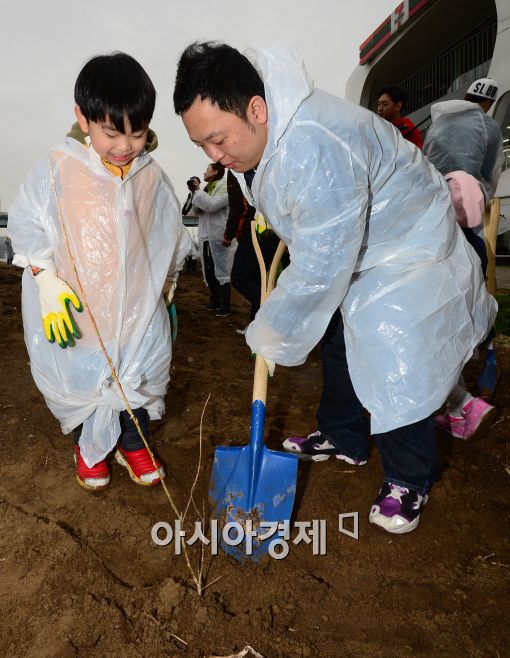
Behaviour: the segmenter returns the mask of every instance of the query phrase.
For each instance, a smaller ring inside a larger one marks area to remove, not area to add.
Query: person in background
[[[192,208],[194,193],[199,190],[201,181],[198,176],[192,176],[186,183],[189,191],[187,198],[182,208],[182,215],[185,216],[189,214]],[[196,274],[197,270],[197,257],[195,254],[191,254],[186,257],[186,272],[192,274]],[[196,249],[197,245],[195,245]]]
[[[252,240],[251,223],[257,216],[257,238],[267,269],[271,263],[279,243],[279,238],[271,229],[265,219],[246,199],[237,180],[230,170],[227,175],[227,184],[229,203],[229,213],[223,243],[226,248],[230,247],[232,240],[236,239],[238,244],[234,258],[231,274],[231,284],[250,302],[250,323],[254,318],[260,306],[261,284],[261,277],[259,265]],[[238,333],[244,334],[247,329],[238,329]]]
[[[228,317],[231,313],[231,297],[230,276],[235,250],[235,245],[225,248],[223,241],[228,213],[228,197],[224,166],[216,162],[211,162],[207,167],[203,177],[206,182],[205,190],[196,190],[193,197],[193,210],[199,217],[199,236],[204,277],[209,289],[210,299],[207,310],[216,311],[217,317]]]
[[[377,109],[378,115],[390,122],[398,129],[403,137],[421,149],[423,145],[421,133],[411,120],[401,115],[408,99],[408,92],[401,87],[395,84],[391,84],[380,88],[378,92]]]
[[[201,181],[198,176],[192,176],[187,182],[186,184],[189,190],[187,198],[182,208],[182,215],[188,215],[192,208],[194,193],[199,190]]]
[[[473,82],[468,88],[463,100],[457,99],[439,102],[431,106],[432,123],[425,138],[423,153],[446,179],[457,176],[459,172],[465,172],[476,187],[477,181],[486,204],[495,194],[504,159],[501,128],[487,113],[497,98],[498,84],[494,79],[483,78]],[[468,439],[488,428],[495,414],[495,408],[486,401],[493,393],[500,375],[495,356],[494,347],[495,332],[492,328],[483,345],[485,356],[483,368],[478,380],[481,396],[475,397],[467,391],[462,375],[448,397],[446,413],[436,416],[436,422],[440,428],[458,438]],[[482,270],[485,276],[488,261],[482,226],[483,202],[477,223],[470,226],[463,226],[462,230],[467,240],[479,256]]]
[[[7,264],[12,264],[14,255],[12,244],[10,237],[6,236],[4,241],[5,245],[5,249],[6,259]]]

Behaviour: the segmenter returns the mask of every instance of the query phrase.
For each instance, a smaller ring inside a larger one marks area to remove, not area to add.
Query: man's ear
[[[255,122],[261,125],[265,125],[267,123],[268,115],[267,106],[265,100],[260,96],[255,96],[250,99],[248,105],[247,116],[252,118]]]
[[[403,104],[402,101],[400,101],[395,104],[395,108],[401,116]]]
[[[79,124],[80,127],[83,132],[88,134],[89,130],[88,126],[88,122],[87,120],[82,113],[80,107],[76,104],[74,108],[75,115]]]

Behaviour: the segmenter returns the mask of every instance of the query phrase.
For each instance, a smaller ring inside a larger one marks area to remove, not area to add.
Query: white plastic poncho
[[[180,206],[169,180],[156,162],[146,153],[136,159],[124,181],[108,172],[93,149],[67,138],[64,144],[53,149],[48,158],[35,165],[9,211],[9,229],[16,253],[15,264],[24,267],[30,265],[49,269],[68,282],[78,296],[82,298],[59,222],[56,202],[51,183],[51,161],[70,246],[87,301],[131,408],[145,407],[151,418],[160,418],[164,410],[164,396],[169,377],[171,350],[169,319],[162,296],[163,284],[168,273],[176,275],[191,247],[190,238],[181,221]],[[102,459],[114,446],[120,433],[119,412],[125,408],[87,311],[72,312],[82,336],[73,347],[63,348],[48,342],[43,333],[37,285],[28,267],[22,278],[22,305],[25,335],[33,377],[53,414],[58,418],[65,434],[83,422],[80,451],[89,467]]]
[[[228,197],[226,177],[216,182],[211,194],[203,190],[197,191],[193,197],[193,208],[199,219],[199,230],[200,250],[203,255],[203,243],[208,240],[214,263],[215,276],[221,285],[230,282],[230,276],[237,244],[235,240],[229,247],[225,247],[222,243],[225,231],[228,214]]]
[[[444,176],[451,172],[459,170],[467,172],[479,181],[487,201],[494,196],[504,159],[501,130],[498,124],[484,112],[479,104],[461,100],[452,100],[437,103],[431,106],[431,114],[432,124],[427,132],[422,152]]]
[[[264,80],[269,114],[268,141],[249,193],[242,175],[237,176],[249,200],[268,218],[275,231],[289,245],[290,265],[282,272],[275,289],[247,330],[247,343],[253,351],[285,366],[300,365],[322,336],[335,309],[340,306],[344,320],[348,365],[356,394],[372,416],[372,433],[380,433],[421,420],[438,409],[457,382],[461,369],[494,320],[497,304],[486,292],[479,260],[457,225],[445,180],[414,146],[403,139],[392,125],[373,113],[313,88],[297,54],[285,45],[247,53]]]

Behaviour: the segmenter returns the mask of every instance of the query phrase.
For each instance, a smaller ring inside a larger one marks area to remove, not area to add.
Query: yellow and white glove
[[[57,342],[62,349],[75,344],[74,338],[81,338],[80,333],[69,311],[68,305],[71,303],[77,311],[81,312],[83,308],[79,299],[69,285],[64,281],[48,270],[42,270],[34,277],[39,287],[39,299],[43,325],[45,335],[50,343]]]

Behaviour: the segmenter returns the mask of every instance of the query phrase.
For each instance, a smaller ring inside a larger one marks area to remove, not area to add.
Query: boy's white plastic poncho
[[[268,142],[253,180],[251,195],[241,174],[236,176],[252,203],[264,214],[289,247],[290,264],[279,277],[277,286],[246,332],[247,343],[254,352],[285,366],[300,365],[322,336],[335,310],[340,306],[344,321],[348,366],[356,394],[371,415],[372,433],[381,433],[421,420],[441,407],[476,345],[485,337],[495,317],[497,305],[486,291],[479,261],[457,225],[447,186],[439,172],[389,123],[369,111],[314,88],[294,50],[280,45],[247,53],[264,80],[268,113]]]
[[[84,304],[59,221],[50,168],[51,162],[70,247],[89,306],[131,408],[145,407],[151,418],[160,418],[164,410],[164,396],[169,377],[171,350],[169,319],[161,292],[167,275],[176,275],[191,247],[190,238],[181,221],[180,206],[170,182],[156,162],[146,153],[136,159],[124,181],[108,172],[93,150],[68,137],[64,144],[53,149],[48,158],[35,165],[9,211],[9,228],[16,254],[14,263],[22,267],[36,266],[51,270],[68,283]],[[120,434],[119,414],[126,406],[117,388],[88,313],[71,310],[82,336],[73,347],[62,349],[56,343],[50,344],[44,336],[36,282],[28,267],[23,274],[22,304],[25,335],[33,377],[53,414],[58,418],[65,434],[83,422],[80,451],[89,467],[102,459],[114,446]]]

